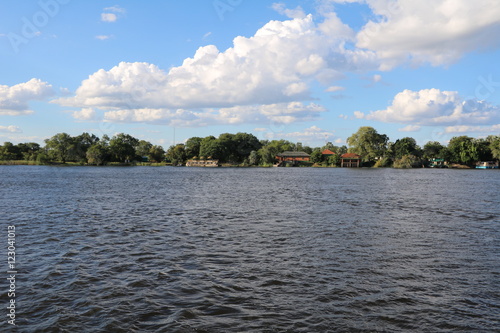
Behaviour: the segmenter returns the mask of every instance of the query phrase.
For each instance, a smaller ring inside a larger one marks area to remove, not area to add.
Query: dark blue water
[[[16,323],[19,332],[500,332],[500,172],[493,170],[429,170],[276,168],[266,169],[217,169],[133,167],[125,168],[2,166],[0,170],[1,239],[7,239],[7,225],[15,225],[17,246]],[[9,331],[5,274],[1,280],[3,309],[0,331]]]

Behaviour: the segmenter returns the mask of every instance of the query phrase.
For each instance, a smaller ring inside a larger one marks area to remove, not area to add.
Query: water
[[[428,170],[275,168],[267,169],[238,169],[71,167],[2,166],[0,170],[1,215],[2,239],[7,239],[7,225],[15,225],[17,238],[16,325],[20,332],[500,332],[500,172],[493,170]],[[1,331],[10,329],[2,313]],[[8,304],[7,295],[2,292],[2,304]],[[2,291],[8,287],[2,277]]]

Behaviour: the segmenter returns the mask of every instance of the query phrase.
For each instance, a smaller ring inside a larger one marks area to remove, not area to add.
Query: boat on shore
[[[479,161],[475,168],[478,169],[499,169],[499,164],[498,162],[488,161],[481,161],[480,163]]]
[[[192,159],[194,160],[189,160],[186,162],[186,166],[189,167],[219,167],[219,160],[214,159],[200,160],[196,160]]]

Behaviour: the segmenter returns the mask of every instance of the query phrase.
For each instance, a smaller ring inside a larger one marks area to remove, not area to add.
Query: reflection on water
[[[18,332],[393,332],[397,331],[462,332],[499,330],[500,292],[499,204],[500,172],[469,170],[407,170],[278,168],[268,169],[106,168],[77,167],[65,168],[16,166],[0,168],[3,225],[15,224],[18,235]]]

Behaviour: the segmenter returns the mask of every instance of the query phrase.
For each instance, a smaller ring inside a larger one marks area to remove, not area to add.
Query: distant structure
[[[276,158],[279,162],[283,162],[290,161],[288,162],[305,161],[310,161],[310,155],[304,152],[300,151],[286,151],[282,153],[281,153],[276,156]]]
[[[336,153],[328,149],[326,149],[322,151],[322,155],[327,157],[331,156],[336,155]]]
[[[361,166],[361,161],[362,159],[360,155],[353,153],[348,153],[341,155],[341,167],[356,168],[362,167]]]
[[[435,158],[431,159],[429,167],[432,168],[446,168],[447,166],[445,160],[441,158]]]
[[[194,160],[189,160],[186,162],[186,166],[189,167],[218,167],[219,165],[219,161],[214,159],[200,160],[196,160],[192,159]]]

